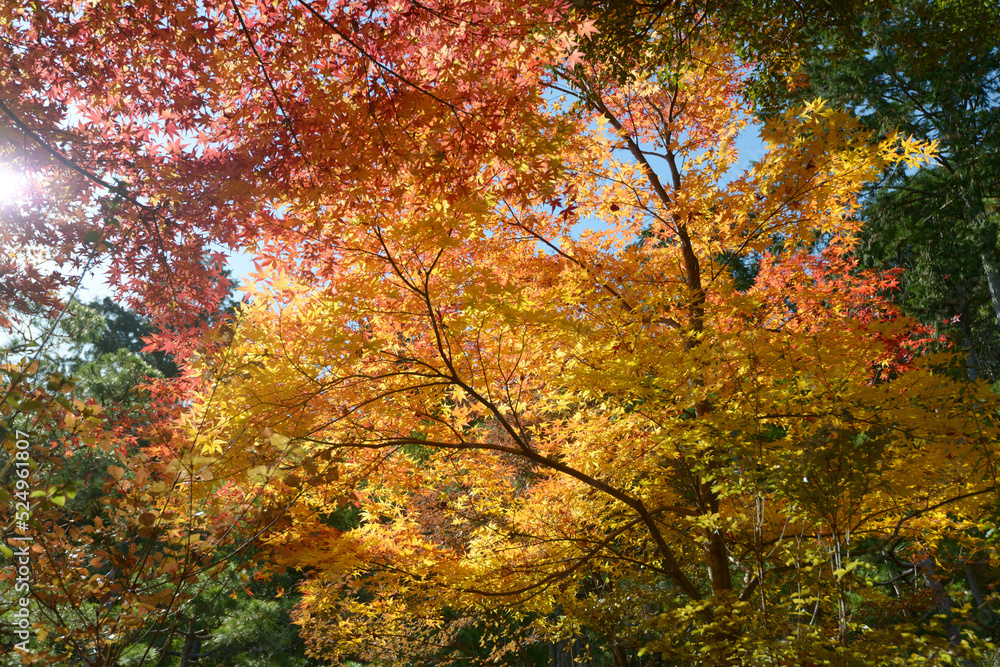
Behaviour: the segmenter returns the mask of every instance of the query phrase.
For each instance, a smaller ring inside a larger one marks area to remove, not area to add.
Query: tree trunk
[[[629,663],[627,655],[622,646],[617,641],[613,640],[611,642],[611,651],[615,666],[616,667],[629,667]]]
[[[947,592],[937,577],[935,570],[935,561],[931,555],[927,554],[922,559],[916,562],[917,569],[924,578],[925,583],[932,593],[939,613],[946,617],[945,628],[950,641],[954,645],[959,645],[962,639],[959,629],[951,623],[951,618],[955,605],[954,601]],[[966,660],[965,664],[970,664]]]
[[[1000,327],[1000,271],[998,271],[997,265],[993,258],[993,254],[983,250],[981,253],[981,259],[988,284],[990,292],[998,327]]]
[[[581,653],[580,641],[577,639],[565,639],[555,642],[549,642],[550,667],[576,667],[575,658]]]
[[[978,379],[980,370],[978,356],[975,351],[968,311],[964,296],[960,291],[959,296],[959,321],[963,335],[962,343],[966,350],[967,367],[966,372],[969,379],[974,381]]]
[[[189,621],[188,629],[185,635],[185,641],[184,646],[181,652],[179,663],[179,667],[191,667],[192,663],[192,657],[194,652],[196,637],[196,624],[194,618]]]
[[[985,609],[986,601],[975,574],[974,567],[969,561],[964,564],[964,570],[970,591],[976,604],[977,611]]]

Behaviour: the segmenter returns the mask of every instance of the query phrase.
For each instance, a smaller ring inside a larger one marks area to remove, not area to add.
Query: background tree
[[[965,1],[907,0],[858,8],[851,30],[825,32],[820,47],[807,57],[802,71],[809,84],[797,94],[809,98],[820,95],[854,110],[868,126],[880,132],[896,131],[936,143],[938,151],[932,168],[918,170],[894,169],[869,191],[863,216],[868,221],[858,255],[869,266],[906,268],[901,299],[907,309],[923,321],[953,332],[968,352],[968,373],[996,380],[998,376],[998,337],[1000,330],[1000,280],[995,201],[1000,191],[1000,168],[997,161],[1000,132],[1000,78],[1000,15],[992,3]]]
[[[10,407],[25,407],[20,416],[8,412],[9,423],[29,436],[37,464],[31,480],[33,490],[43,494],[34,500],[39,538],[31,542],[43,550],[31,553],[39,561],[34,582],[37,596],[33,610],[37,642],[32,644],[33,656],[60,660],[83,660],[91,664],[254,664],[264,656],[273,664],[308,665],[288,612],[298,597],[293,590],[296,577],[290,574],[270,585],[247,580],[256,573],[246,552],[226,553],[220,562],[235,561],[214,581],[203,572],[175,590],[178,600],[165,600],[157,583],[166,554],[156,548],[129,563],[117,551],[131,542],[148,546],[154,536],[141,510],[127,517],[121,509],[155,509],[156,503],[133,505],[149,466],[133,456],[146,444],[150,426],[160,418],[147,390],[148,383],[178,372],[176,364],[160,352],[145,353],[143,338],[153,332],[147,321],[106,298],[86,305],[70,301],[59,319],[38,317],[22,324],[22,336],[5,341],[8,379],[25,353],[34,355],[36,372],[4,387]],[[2,512],[9,519],[18,498],[13,470],[5,456]],[[117,602],[131,594],[140,607],[152,601],[170,614],[167,619],[143,612],[137,615]],[[21,655],[13,647],[20,640],[4,625],[5,664],[20,664]],[[5,577],[4,619],[19,598]],[[283,600],[259,600],[254,596],[272,597],[280,583],[290,590]],[[47,377],[49,394],[30,383]],[[83,564],[88,577],[81,581],[73,574]],[[202,568],[212,560],[199,553],[198,564]],[[238,622],[247,626],[240,632],[233,631]]]
[[[888,5],[888,0],[861,2],[854,0],[806,0],[794,2],[749,1],[719,2],[712,0],[655,0],[651,2],[633,2],[597,0],[575,0],[573,5],[594,21],[599,32],[581,46],[591,59],[602,62],[619,78],[627,78],[637,71],[652,70],[691,55],[690,47],[708,34],[726,39],[753,71],[745,86],[744,95],[757,103],[762,103],[772,114],[777,111],[775,96],[784,91],[790,83],[789,75],[822,44],[825,35],[837,34],[848,44],[853,36],[862,34],[856,17],[864,10],[875,11]]]

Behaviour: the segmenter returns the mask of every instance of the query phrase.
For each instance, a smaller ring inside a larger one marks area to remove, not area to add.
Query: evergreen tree
[[[1000,257],[996,200],[1000,193],[1000,13],[994,3],[980,0],[900,0],[890,3],[875,3],[856,13],[851,29],[824,31],[820,47],[810,54],[802,70],[809,85],[792,95],[808,99],[820,96],[853,109],[867,125],[883,133],[895,132],[937,142],[938,152],[933,166],[921,170],[891,169],[882,181],[869,189],[864,214],[868,222],[858,254],[868,266],[905,268],[901,301],[912,314],[955,335],[968,352],[968,375],[1000,379]]]

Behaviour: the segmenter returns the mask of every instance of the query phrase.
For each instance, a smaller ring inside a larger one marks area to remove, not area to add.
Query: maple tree
[[[907,660],[891,627],[866,632],[850,622],[845,603],[859,557],[921,535],[918,552],[974,523],[992,490],[990,417],[968,401],[995,404],[979,387],[955,385],[910,358],[911,326],[878,296],[893,278],[857,272],[843,256],[853,242],[855,194],[864,181],[918,147],[891,139],[876,145],[849,116],[816,105],[767,129],[775,148],[762,163],[724,189],[716,185],[734,158],[730,143],[741,122],[735,100],[736,65],[724,50],[705,50],[697,67],[671,88],[645,81],[621,91],[579,80],[596,124],[568,148],[562,194],[573,210],[507,201],[450,217],[442,229],[438,211],[404,208],[392,225],[358,225],[340,248],[327,285],[280,270],[264,276],[215,369],[217,381],[195,414],[244,457],[254,441],[281,445],[306,472],[289,474],[288,485],[302,492],[272,542],[284,564],[310,563],[320,572],[307,590],[301,617],[318,655],[407,663],[417,657],[455,650],[451,638],[465,623],[513,614],[545,637],[591,631],[608,645],[661,652],[677,661],[838,659],[882,663]],[[724,262],[770,248],[776,238],[786,247],[764,257],[752,290],[736,291]],[[322,517],[350,496],[364,511],[362,525],[348,532],[325,528]],[[658,151],[675,170],[665,186],[645,162]],[[572,235],[575,217],[601,217],[609,229]],[[337,484],[308,478],[336,464]],[[617,162],[615,144],[630,151],[640,165]],[[664,630],[678,624],[704,628],[673,636]],[[826,235],[823,254],[810,252],[817,232]],[[517,635],[495,652],[517,652]]]
[[[748,72],[724,40],[698,40],[685,55],[626,78],[576,48],[595,28],[557,4],[492,2],[298,2],[179,3],[168,12],[148,2],[50,3],[0,9],[0,28],[11,67],[0,78],[1,113],[48,190],[30,204],[71,238],[57,252],[75,258],[83,246],[114,252],[113,281],[164,328],[148,342],[185,360],[183,376],[155,388],[164,408],[130,466],[141,479],[119,516],[160,540],[157,576],[183,582],[201,555],[223,547],[234,507],[268,529],[263,544],[278,566],[311,569],[298,615],[313,656],[396,664],[467,659],[463,637],[478,633],[483,662],[523,658],[533,642],[568,640],[619,665],[638,653],[696,664],[904,664],[974,651],[958,613],[913,633],[903,622],[866,625],[853,602],[876,582],[879,558],[920,563],[928,573],[951,545],[990,552],[974,529],[989,521],[995,499],[995,398],[982,385],[949,380],[920,349],[931,335],[900,315],[884,296],[898,276],[859,270],[849,255],[857,238],[857,192],[890,165],[920,166],[934,147],[897,136],[875,137],[849,115],[816,101],[772,121],[763,132],[771,148],[759,164],[733,179],[734,143],[750,112],[739,95]],[[205,254],[208,242],[253,249],[259,267],[236,317],[220,326],[202,316],[225,293],[220,254]],[[154,588],[142,602],[161,616],[176,588]],[[738,285],[731,269],[741,261],[758,264],[752,284]],[[360,511],[353,525],[332,522],[349,505]]]

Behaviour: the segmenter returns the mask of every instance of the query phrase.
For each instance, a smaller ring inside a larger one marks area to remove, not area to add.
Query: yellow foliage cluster
[[[406,666],[421,655],[446,655],[458,633],[473,625],[496,637],[495,658],[535,641],[582,634],[684,660],[780,664],[893,664],[947,654],[946,644],[906,650],[905,627],[869,628],[845,611],[848,594],[865,587],[864,557],[904,541],[917,554],[932,554],[943,539],[964,540],[988,517],[995,492],[996,398],[980,385],[949,380],[938,357],[919,356],[920,330],[882,299],[893,278],[863,272],[850,262],[860,188],[893,164],[919,165],[935,148],[899,137],[874,138],[849,115],[818,100],[764,126],[767,155],[734,179],[735,142],[749,113],[738,96],[742,66],[724,44],[705,46],[674,80],[647,78],[623,84],[589,64],[567,72],[585,92],[574,107],[526,99],[502,160],[523,165],[507,173],[488,158],[453,169],[428,134],[426,150],[400,154],[394,187],[339,201],[333,218],[325,193],[305,187],[283,201],[294,263],[262,269],[220,351],[191,368],[213,379],[191,410],[189,432],[208,470],[205,489],[267,483],[266,499],[287,508],[265,540],[279,562],[311,571],[299,617],[314,653],[334,661],[352,656]],[[357,527],[336,531],[329,521],[349,503],[361,510]],[[739,285],[731,268],[744,261],[758,267],[752,285]]]

